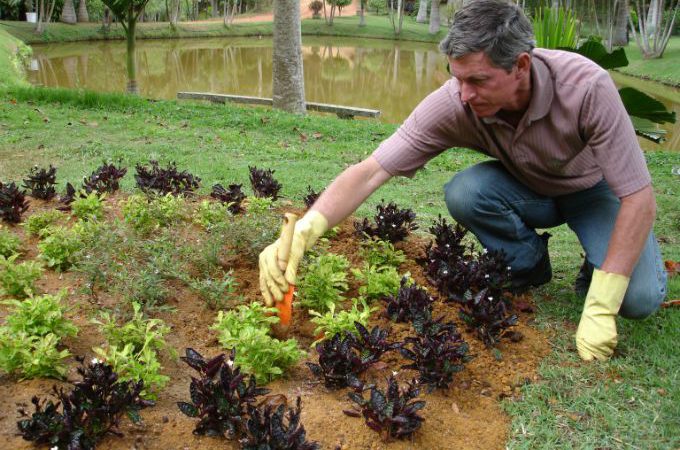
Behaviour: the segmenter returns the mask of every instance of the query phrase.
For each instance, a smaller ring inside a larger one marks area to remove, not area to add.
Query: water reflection
[[[384,121],[397,122],[403,120],[417,103],[447,78],[443,58],[432,44],[396,44],[379,42],[371,47],[366,41],[306,39],[303,48],[306,100],[377,109],[382,110]],[[271,41],[257,40],[202,39],[198,40],[141,41],[138,45],[138,77],[141,94],[153,98],[175,98],[177,91],[199,91],[271,97],[272,87],[272,56]],[[34,47],[34,61],[38,70],[29,72],[29,78],[32,83],[41,85],[124,92],[126,83],[125,58],[125,45],[121,42],[96,42],[84,44],[66,44]]]
[[[351,39],[305,38],[303,48],[306,99],[311,101],[361,107],[382,110],[382,121],[400,123],[424,97],[442,84],[448,77],[443,56],[439,54],[434,44]],[[146,40],[138,42],[138,79],[141,95],[153,98],[175,98],[178,91],[193,91],[271,97],[272,87],[272,55],[271,40],[213,38],[182,40]],[[95,90],[126,92],[125,42],[98,41],[94,42],[36,46],[28,72],[29,79],[34,84]],[[680,115],[680,91],[615,75],[618,85],[633,85],[658,99]],[[680,149],[680,122],[668,128],[667,142],[662,147],[668,149]],[[645,149],[661,148],[655,144],[641,140]]]

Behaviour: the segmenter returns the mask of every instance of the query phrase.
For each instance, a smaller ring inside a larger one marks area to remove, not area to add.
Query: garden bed
[[[509,420],[499,405],[504,398],[520,399],[522,386],[537,380],[536,371],[539,361],[551,350],[546,337],[532,326],[531,298],[528,294],[514,299],[519,322],[513,329],[516,342],[503,338],[495,349],[489,349],[469,331],[459,317],[459,305],[442,301],[416,261],[423,258],[429,239],[411,235],[407,240],[396,244],[408,258],[399,268],[400,273],[409,272],[416,283],[427,288],[435,298],[433,317],[456,322],[472,357],[447,389],[422,390],[420,397],[428,403],[420,412],[426,421],[411,439],[385,443],[358,418],[349,417],[342,412],[352,406],[347,396],[349,388],[330,390],[312,374],[304,362],[317,362],[318,356],[310,344],[315,340],[313,324],[304,309],[296,307],[289,337],[296,338],[300,348],[308,352],[306,357],[286,372],[285,376],[266,384],[273,394],[283,394],[291,407],[298,396],[302,399],[302,421],[309,440],[317,441],[325,449],[421,448],[426,449],[470,448],[504,448],[509,430]],[[163,374],[169,377],[168,385],[158,394],[157,404],[140,412],[144,423],[137,426],[124,419],[121,427],[124,437],[108,436],[98,448],[187,449],[238,448],[238,442],[192,434],[197,421],[182,414],[177,407],[177,401],[188,401],[191,369],[178,359],[162,354]],[[58,272],[46,270],[37,284],[37,292],[54,293],[63,288],[68,288],[69,317],[80,330],[77,336],[64,338],[63,343],[73,355],[83,356],[88,360],[94,356],[92,347],[101,347],[105,342],[100,326],[90,320],[103,310],[124,308],[124,291],[103,283],[94,290],[88,284],[86,270]],[[208,358],[225,352],[211,328],[218,312],[208,308],[201,296],[176,279],[165,279],[167,294],[161,307],[149,314],[163,320],[172,330],[166,335],[167,344],[181,354],[190,346]],[[68,386],[65,382],[43,379],[20,381],[3,374],[0,379],[0,433],[10,449],[33,448],[19,436],[16,423],[20,418],[17,409],[24,406],[29,413],[31,396],[48,397],[53,384]],[[245,251],[226,239],[217,262],[223,270],[231,270],[242,298],[235,300],[228,307],[260,301],[256,246]],[[395,371],[397,380],[403,384],[417,376],[417,372],[399,368],[408,362],[396,351],[382,357],[383,364],[369,370],[361,377],[384,388],[386,378]],[[353,267],[361,267],[360,241],[350,218],[330,240],[329,252],[346,256]],[[180,221],[168,227],[176,249],[200,247],[210,237],[204,227],[190,221]],[[378,325],[389,330],[391,342],[414,334],[410,324],[394,323],[382,315],[384,304],[375,302],[379,310],[372,314],[368,328]],[[122,222],[122,205],[129,195],[117,193],[105,198],[105,223]],[[20,261],[38,258],[38,238],[27,234],[21,226],[12,226],[10,231],[20,237],[23,252]],[[266,227],[275,232],[280,228],[279,213],[296,209],[288,202],[280,202],[276,213],[269,213]],[[56,200],[46,201],[32,199],[26,216],[53,209],[58,205]],[[344,295],[348,299],[358,296],[358,284],[350,277],[349,289]],[[71,357],[67,381],[77,381],[77,364]],[[186,202],[188,209],[195,210],[204,198],[192,197]],[[145,239],[152,240],[163,231],[157,229]],[[7,315],[8,308],[0,305],[0,318]],[[76,220],[65,212],[65,222],[72,224]],[[258,246],[272,242],[265,235]],[[184,270],[193,270],[188,264]]]

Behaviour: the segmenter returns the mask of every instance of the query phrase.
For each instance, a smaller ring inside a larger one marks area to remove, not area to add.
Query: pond
[[[317,38],[304,37],[303,44],[306,100],[381,110],[381,121],[400,123],[426,95],[441,85],[448,77],[445,58],[438,52],[435,44],[361,39]],[[152,98],[173,99],[178,91],[191,91],[266,97],[272,97],[272,39],[242,38],[236,39],[210,38],[181,40],[138,40],[138,79],[141,95]],[[28,68],[28,78],[33,84],[95,90],[124,92],[126,84],[125,45],[124,41],[99,41],[34,46],[34,56]],[[618,85],[632,85],[655,97],[680,115],[680,90],[614,73]],[[668,127],[667,141],[661,146],[642,139],[644,149],[680,149],[680,122]]]

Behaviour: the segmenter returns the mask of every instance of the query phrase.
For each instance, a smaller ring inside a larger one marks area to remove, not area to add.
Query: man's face
[[[494,65],[487,55],[483,52],[476,52],[457,58],[448,57],[451,74],[459,81],[462,101],[468,104],[478,117],[488,117],[492,116],[502,109],[512,110],[517,100],[520,81],[516,65],[509,73],[504,69]]]

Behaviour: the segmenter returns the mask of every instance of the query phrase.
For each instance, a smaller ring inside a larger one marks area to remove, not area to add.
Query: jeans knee
[[[458,222],[464,224],[469,224],[476,216],[476,212],[479,208],[480,202],[483,198],[482,191],[489,186],[489,181],[487,175],[489,169],[483,163],[465,170],[453,176],[449,182],[445,184],[444,189],[445,202],[450,215]]]
[[[646,318],[658,310],[665,296],[664,291],[657,288],[651,288],[649,287],[637,288],[633,286],[628,289],[620,310],[619,315],[627,319],[631,319],[638,320]]]

